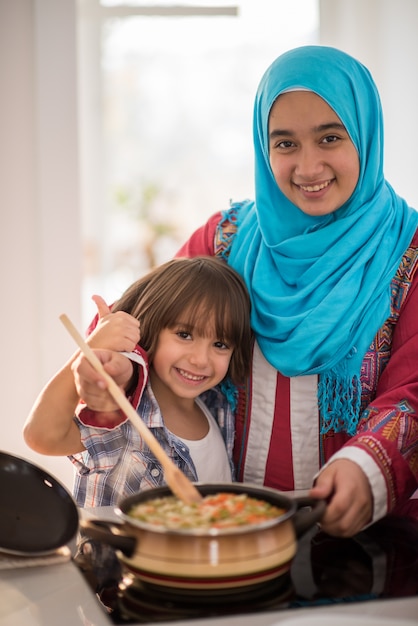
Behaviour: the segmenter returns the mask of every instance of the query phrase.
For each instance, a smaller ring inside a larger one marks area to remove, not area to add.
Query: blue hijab
[[[253,126],[255,157],[255,202],[246,202],[239,213],[237,234],[232,245],[229,263],[244,276],[252,301],[252,325],[264,357],[285,376],[320,374],[319,402],[322,418],[322,433],[331,429],[354,434],[359,417],[360,388],[359,383],[362,360],[376,333],[390,314],[390,283],[418,225],[418,214],[399,197],[385,179],[383,172],[383,121],[379,95],[369,71],[360,63],[342,51],[323,46],[306,46],[286,52],[272,63],[262,78],[255,100]],[[309,90],[322,97],[340,118],[358,152],[360,165],[359,180],[350,199],[333,214],[322,216],[308,216],[288,200],[277,186],[269,162],[268,118],[272,105],[282,92],[300,89]]]

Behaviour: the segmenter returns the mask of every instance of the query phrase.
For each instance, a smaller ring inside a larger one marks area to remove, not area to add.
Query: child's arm
[[[80,354],[78,350],[47,384],[41,392],[34,404],[24,426],[23,435],[28,446],[41,454],[54,455],[68,455],[83,451],[84,447],[81,441],[79,429],[73,419],[75,414],[76,408],[80,400],[74,380],[73,367],[78,362]],[[139,322],[131,316],[122,312],[111,314],[110,310],[101,298],[94,297],[98,308],[99,318],[96,328],[86,340],[91,347],[113,348],[113,364],[118,360],[122,362],[118,366],[120,372],[116,379],[118,383],[123,386],[128,384],[133,374],[133,366],[129,359],[117,353],[121,351],[132,351],[135,347],[139,340]],[[107,359],[108,364],[104,366],[112,370],[111,359]],[[108,374],[115,375],[110,370]]]
[[[68,455],[83,451],[84,447],[81,441],[79,429],[73,419],[79,399],[74,382],[71,366],[78,356],[78,351],[71,358],[46,385],[36,400],[24,425],[23,432],[24,439],[28,446],[39,453],[49,455]]]

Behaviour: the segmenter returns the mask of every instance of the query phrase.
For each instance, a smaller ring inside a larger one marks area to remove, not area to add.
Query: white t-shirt
[[[197,440],[189,440],[181,438],[187,446],[196,469],[199,482],[231,482],[232,478],[230,466],[224,440],[223,439],[217,423],[207,408],[201,400],[197,397],[196,402],[201,409],[208,420],[209,430],[207,434],[203,439]]]

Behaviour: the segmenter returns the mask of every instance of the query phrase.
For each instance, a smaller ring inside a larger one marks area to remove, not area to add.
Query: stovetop
[[[208,617],[243,614],[329,604],[359,602],[418,595],[418,524],[408,519],[389,517],[350,539],[335,538],[315,529],[298,539],[298,549],[289,573],[261,585],[256,585],[243,591],[223,592],[192,592],[164,589],[140,582],[130,573],[124,569],[113,548],[91,539],[81,538],[74,560],[109,615],[114,624],[153,623]]]

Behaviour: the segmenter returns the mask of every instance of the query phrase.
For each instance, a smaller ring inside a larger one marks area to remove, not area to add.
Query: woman
[[[263,484],[283,490],[312,488],[311,495],[327,498],[328,506],[321,524],[326,533],[349,537],[390,512],[415,514],[418,502],[409,499],[418,487],[418,233],[418,213],[393,191],[383,175],[383,122],[379,95],[368,70],[349,55],[329,47],[307,46],[284,53],[267,69],[257,92],[254,110],[255,200],[234,204],[226,211],[213,216],[180,250],[177,256],[215,255],[224,259],[244,277],[252,302],[252,325],[256,338],[249,381],[238,402],[234,453],[238,480]],[[74,372],[81,390],[94,375],[86,367]],[[101,408],[96,396],[92,400],[96,408]]]
[[[246,394],[241,394],[238,410],[235,455],[239,480],[263,483],[283,490],[308,488],[315,482],[311,493],[329,500],[322,527],[331,534],[348,536],[390,512],[413,505],[408,500],[418,486],[418,274],[418,215],[393,190],[383,175],[383,121],[378,91],[367,69],[349,55],[328,47],[307,46],[284,53],[268,68],[259,86],[254,107],[255,200],[233,204],[229,210],[215,215],[180,249],[178,256],[212,254],[221,256],[244,277],[252,299],[252,324],[256,337],[251,378]]]

